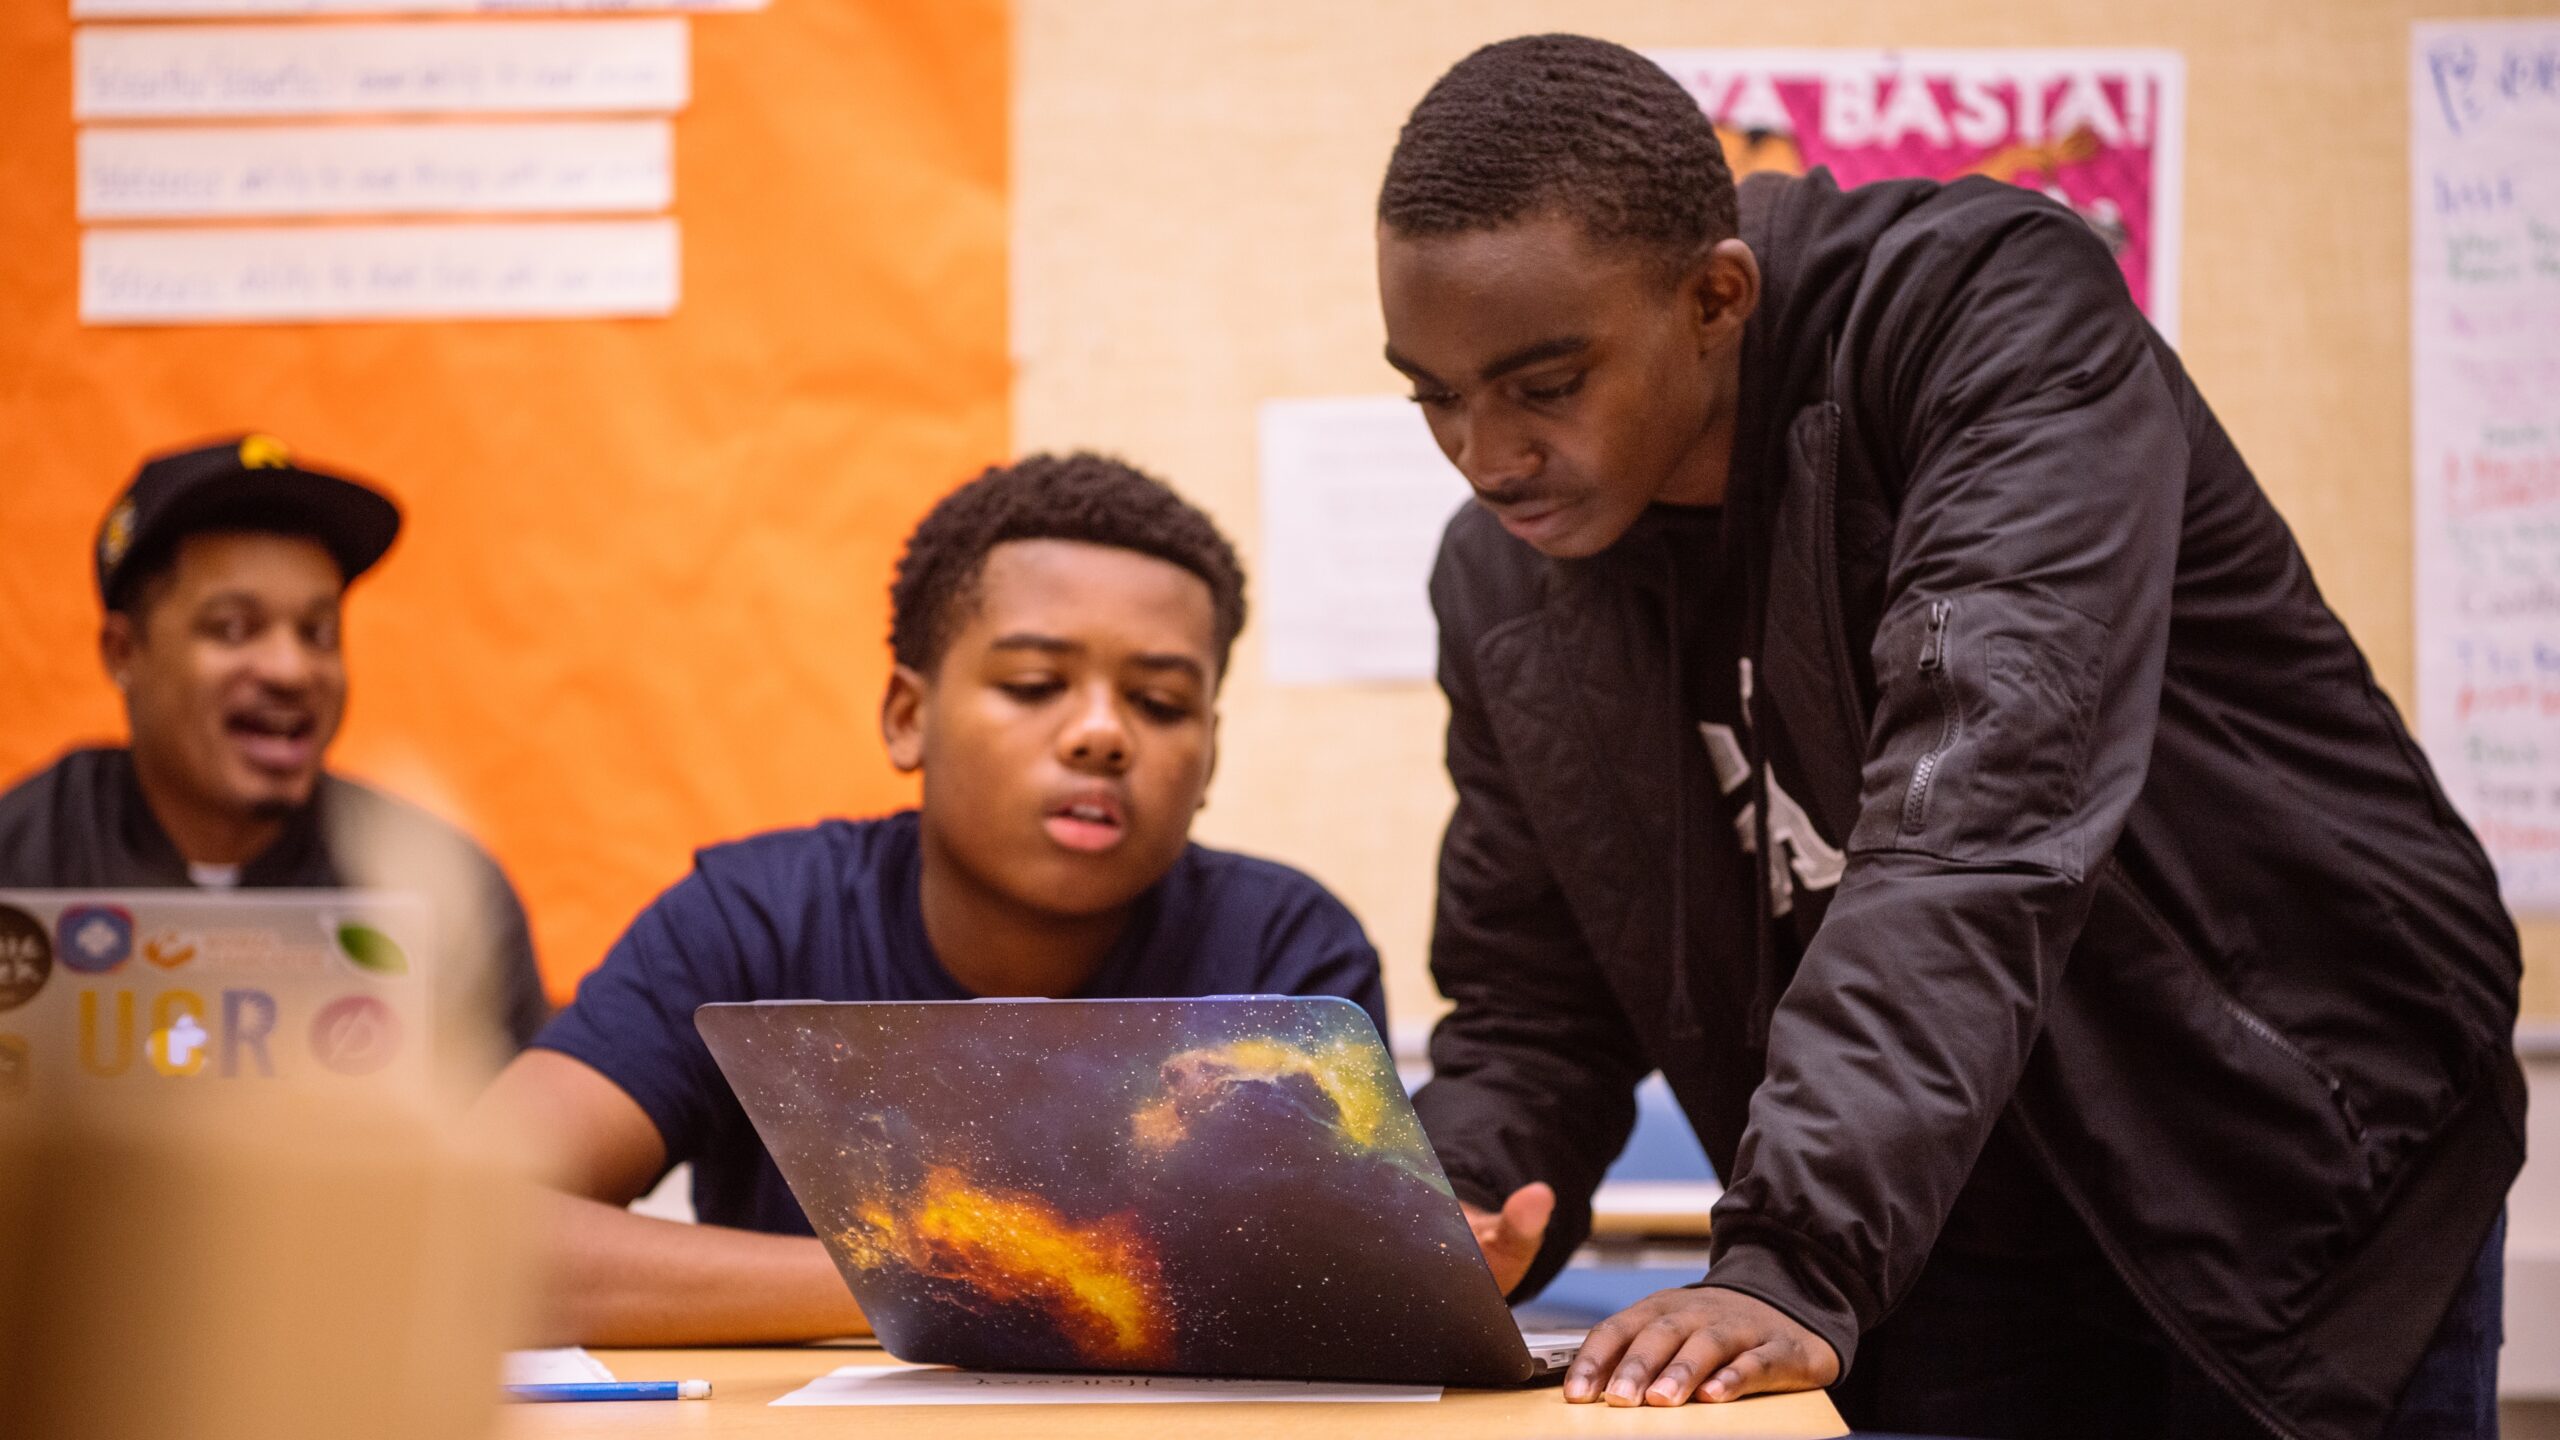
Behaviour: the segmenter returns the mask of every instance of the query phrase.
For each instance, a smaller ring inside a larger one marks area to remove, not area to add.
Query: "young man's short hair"
[[[1208,517],[1160,481],[1119,460],[1087,452],[1064,455],[1034,454],[1011,465],[991,467],[938,502],[912,532],[891,586],[891,649],[896,663],[929,675],[968,614],[987,553],[1004,542],[1043,539],[1075,541],[1129,550],[1167,561],[1199,577],[1211,590],[1218,675],[1224,677],[1231,647],[1245,620],[1244,575],[1232,547]]]
[[[1413,110],[1400,134],[1380,193],[1378,219],[1397,234],[1420,237],[1499,228],[1541,214],[1561,214],[1578,221],[1592,239],[1608,244],[1632,242],[1664,250],[1680,263],[1739,231],[1733,178],[1711,123],[1688,92],[1662,68],[1626,47],[1586,37],[1552,34],[1507,40],[1478,49],[1444,74]]]

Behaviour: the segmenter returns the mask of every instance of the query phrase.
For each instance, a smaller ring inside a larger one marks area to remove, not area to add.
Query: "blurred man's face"
[[[332,555],[314,539],[263,533],[210,532],[184,539],[169,573],[147,585],[134,615],[110,614],[102,647],[111,673],[124,692],[136,765],[153,784],[156,796],[231,823],[279,819],[310,800],[321,773],[323,756],[341,721],[348,685],[340,645],[340,607],[344,585]]]
[[[983,903],[1058,918],[1097,916],[1128,904],[1167,872],[1183,850],[1214,764],[1216,669],[1214,604],[1208,584],[1181,566],[1130,550],[1045,538],[999,544],[986,557],[968,610],[930,677],[900,667],[883,708],[884,731],[895,763],[923,773],[922,824],[929,857]]]

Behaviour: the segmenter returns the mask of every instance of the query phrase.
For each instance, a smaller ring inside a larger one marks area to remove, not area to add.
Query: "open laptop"
[[[428,1075],[432,909],[422,897],[384,891],[268,890],[0,890],[0,1103],[43,1100],[70,1092],[140,1094],[285,1081],[416,1086]]]
[[[1580,1334],[1523,1335],[1504,1303],[1367,1014],[1349,1001],[1327,998],[1215,997],[1210,999],[713,1004],[697,1010],[698,1029],[889,1353],[908,1361],[1003,1370],[1090,1370],[1497,1386],[1560,1378]]]

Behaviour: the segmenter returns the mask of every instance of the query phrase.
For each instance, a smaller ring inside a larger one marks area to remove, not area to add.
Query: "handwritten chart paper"
[[[82,238],[82,321],[93,324],[170,324],[323,321],[661,316],[672,312],[678,299],[678,242],[674,220],[376,226],[96,229]]]
[[[74,34],[74,116],[81,120],[392,114],[601,111],[663,113],[681,110],[689,96],[689,33],[684,19],[605,19],[342,24],[82,26]]]
[[[672,125],[664,120],[522,124],[446,123],[379,125],[84,128],[78,140],[78,206],[82,220],[367,214],[651,212],[667,209],[673,194]]]
[[[1399,396],[1265,401],[1259,416],[1266,658],[1269,677],[1281,684],[1428,680],[1436,670],[1437,631],[1426,593],[1428,579],[1446,522],[1471,496],[1467,484],[1434,443],[1419,407]]]
[[[1889,178],[1953,179],[1979,174],[2039,191],[2076,211],[2110,246],[2138,303],[2163,335],[2175,341],[2178,316],[2184,109],[2184,63],[2176,52],[2132,49],[1808,50],[1667,50],[1647,53],[1689,90],[1716,125],[1737,176],[1767,170],[1798,174],[1825,165],[1843,188]]]
[[[767,0],[71,0],[71,14],[74,19],[280,18],[369,14],[450,14],[621,13],[641,11],[707,12],[740,12],[766,9]]]
[[[2450,795],[2488,847],[2511,907],[2548,913],[2560,909],[2560,21],[2424,24],[2414,27],[2411,65],[2414,479],[2420,731]]]
[[[1432,1403],[1441,1399],[1441,1387],[1429,1386],[1103,1374],[1026,1374],[953,1370],[942,1366],[884,1365],[843,1367],[771,1402],[775,1406],[841,1406],[1131,1404],[1268,1402],[1291,1403]]]

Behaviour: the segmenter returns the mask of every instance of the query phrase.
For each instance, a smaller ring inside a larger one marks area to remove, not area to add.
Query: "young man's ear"
[[[110,611],[105,616],[99,635],[99,654],[105,673],[121,694],[128,691],[134,656],[141,638],[132,616],[119,611]]]
[[[1743,329],[1756,310],[1761,294],[1761,278],[1756,257],[1744,241],[1728,238],[1715,245],[1695,263],[1682,287],[1682,296],[1694,317],[1703,349],[1738,343]]]
[[[883,696],[880,719],[882,734],[891,763],[900,773],[915,773],[923,763],[922,711],[929,686],[922,674],[905,665],[894,665]]]

